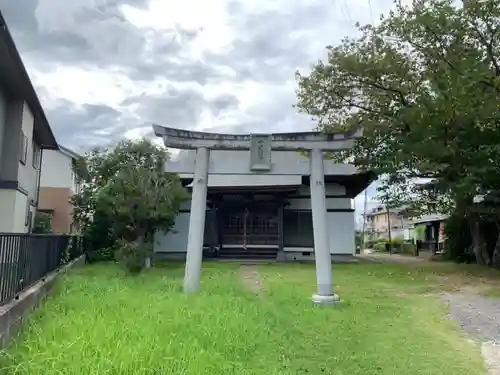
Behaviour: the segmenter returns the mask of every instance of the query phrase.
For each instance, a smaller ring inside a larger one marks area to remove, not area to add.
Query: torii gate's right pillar
[[[319,304],[335,303],[340,300],[338,296],[333,293],[332,278],[332,270],[327,221],[326,200],[324,178],[323,154],[321,149],[313,149],[309,152],[310,166],[310,190],[312,214],[314,242],[315,261],[317,282],[317,293],[313,295],[313,302]]]

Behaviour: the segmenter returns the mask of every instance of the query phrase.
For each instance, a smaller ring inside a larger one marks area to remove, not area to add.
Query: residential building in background
[[[442,247],[444,240],[443,228],[447,215],[437,213],[427,214],[417,217],[410,217],[404,208],[395,208],[387,209],[384,205],[380,205],[364,215],[366,219],[365,228],[365,241],[375,241],[385,239],[399,239],[407,241],[416,241],[417,239],[422,242],[422,247],[437,250]],[[422,238],[417,238],[417,227],[422,227]]]
[[[445,220],[449,217],[446,215],[437,213],[435,214],[426,214],[412,220],[415,228],[422,227],[422,235],[419,239],[422,243],[422,248],[437,251],[443,250],[445,240],[444,227]]]
[[[74,170],[75,164],[80,155],[60,145],[58,150],[43,152],[42,165],[42,169],[40,183],[40,190],[39,211],[50,215],[53,233],[73,233],[77,232],[77,228],[73,223],[73,206],[71,202],[72,196],[79,193],[79,187]]]
[[[10,33],[0,11],[0,233],[25,233],[31,231],[38,202],[39,192],[40,166],[41,154],[43,149],[58,150],[58,145]]]
[[[379,205],[369,212],[365,214],[366,220],[365,229],[366,241],[375,241],[381,239],[389,239],[389,235],[392,239],[397,238],[405,240],[409,240],[413,238],[413,223],[404,210],[406,209],[396,208],[387,209],[384,205]]]

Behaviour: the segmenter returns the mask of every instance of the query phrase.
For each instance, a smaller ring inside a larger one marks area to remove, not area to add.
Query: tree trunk
[[[483,239],[481,233],[479,219],[474,217],[469,217],[468,219],[470,231],[471,232],[472,244],[473,251],[475,255],[477,264],[484,265],[491,265],[491,260],[488,253]]]
[[[139,245],[139,246],[143,246],[147,241],[148,237],[148,234],[147,225],[139,225],[137,230],[136,233],[137,236],[136,241]],[[151,254],[149,254],[145,257],[144,262],[144,266],[147,270],[148,269],[152,267],[152,263]]]
[[[481,233],[480,224],[480,218],[469,210],[473,205],[473,197],[469,196],[464,196],[462,197],[457,197],[455,201],[456,212],[463,216],[468,224],[471,237],[472,249],[475,255],[476,263],[482,265],[491,265],[491,260],[489,256]]]
[[[498,231],[497,240],[496,240],[494,249],[492,255],[492,266],[496,268],[500,269],[500,219],[496,218],[498,219],[495,220]]]

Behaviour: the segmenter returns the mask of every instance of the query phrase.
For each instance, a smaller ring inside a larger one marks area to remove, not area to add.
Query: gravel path
[[[485,364],[491,375],[500,375],[500,300],[484,297],[478,294],[478,291],[473,288],[465,288],[458,292],[442,292],[441,296],[449,304],[449,318],[457,321],[462,329],[469,339],[480,344],[482,354]],[[417,265],[428,261],[429,253],[422,252],[420,257],[413,257],[374,252],[366,250],[361,254],[358,257],[367,261],[378,263],[407,264],[413,264]]]
[[[449,303],[450,311],[450,317],[460,322],[462,329],[473,339],[483,341],[498,341],[500,344],[500,300],[493,299],[463,292],[457,293],[444,293],[443,297]]]
[[[456,293],[443,293],[443,298],[448,302],[450,311],[449,317],[459,322],[462,329],[472,340],[480,342],[482,354],[486,365],[489,370],[491,375],[500,375],[500,300],[488,298],[471,293],[462,292]]]

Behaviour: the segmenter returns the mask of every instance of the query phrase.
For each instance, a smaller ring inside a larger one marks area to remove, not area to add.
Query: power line
[[[371,22],[374,23],[373,11],[372,6],[371,0],[368,0],[369,9]]]
[[[350,14],[349,7],[348,8],[346,0],[343,0],[343,3],[345,7],[347,15],[347,17],[350,23],[353,24],[353,22]]]
[[[352,26],[350,27],[354,27],[354,23],[352,20],[350,12],[346,0],[343,0],[343,3],[341,3],[337,1],[336,0],[332,0],[332,4],[336,7],[338,2],[338,7],[339,7],[341,13],[345,21],[346,21]]]

